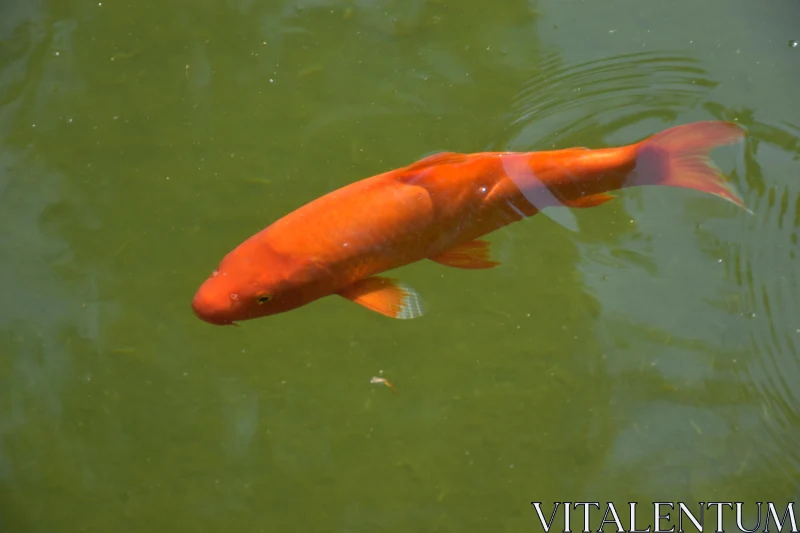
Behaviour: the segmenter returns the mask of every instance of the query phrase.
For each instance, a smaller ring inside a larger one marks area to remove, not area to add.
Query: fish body
[[[415,318],[423,313],[421,301],[415,290],[378,274],[425,259],[456,268],[481,269],[499,265],[491,259],[488,243],[479,238],[551,206],[582,208],[600,205],[614,198],[606,193],[631,186],[656,185],[690,188],[716,195],[743,207],[741,199],[732,191],[707,156],[712,148],[740,140],[745,132],[739,125],[723,122],[700,122],[675,127],[628,146],[599,149],[576,148],[536,152],[438,153],[403,167],[352,183],[319,198],[282,217],[232,250],[197,292],[191,304],[197,316],[213,324],[226,324],[288,311],[335,293],[374,311],[395,318]]]

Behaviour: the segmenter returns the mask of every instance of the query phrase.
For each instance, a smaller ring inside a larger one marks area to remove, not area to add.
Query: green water
[[[0,8],[0,529],[7,532],[541,531],[530,501],[630,501],[797,500],[800,469],[800,355],[800,271],[795,253],[800,216],[800,48],[791,48],[800,14],[797,1],[612,1],[264,0],[127,2],[7,0]],[[416,321],[393,321],[335,297],[286,314],[227,328],[209,326],[191,314],[193,293],[227,251],[283,214],[337,187],[441,151],[521,150],[626,144],[676,124],[716,118],[738,120],[750,129],[747,143],[714,153],[754,215],[712,197],[673,189],[625,190],[616,201],[594,209],[549,211],[492,235],[502,268],[463,272],[426,261],[392,273],[421,292],[430,312]],[[392,380],[399,394],[369,381],[379,374]]]

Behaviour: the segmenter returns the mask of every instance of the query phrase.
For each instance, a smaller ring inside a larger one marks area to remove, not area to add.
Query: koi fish
[[[533,216],[546,207],[588,208],[604,204],[615,198],[607,192],[629,187],[654,185],[692,189],[717,196],[744,208],[744,204],[707,155],[714,148],[742,140],[745,131],[735,123],[711,121],[692,123],[670,128],[631,145],[600,149],[576,148],[535,152],[437,153],[407,166],[349,184],[300,207],[254,235],[229,252],[196,293],[191,304],[197,317],[212,324],[225,325],[293,310],[330,295],[339,296],[375,312],[397,319],[413,319],[424,314],[421,297],[414,289],[381,273],[426,259],[450,267],[465,269],[490,269],[500,264],[491,257],[489,243],[479,238],[515,222]]]

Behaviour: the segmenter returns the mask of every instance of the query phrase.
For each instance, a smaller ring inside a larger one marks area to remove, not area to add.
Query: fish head
[[[328,270],[310,258],[294,258],[278,253],[267,244],[256,240],[250,240],[243,243],[223,258],[219,265],[198,289],[192,301],[193,312],[201,319],[215,325],[234,325],[238,321],[248,320],[292,310],[324,295],[324,280]]]

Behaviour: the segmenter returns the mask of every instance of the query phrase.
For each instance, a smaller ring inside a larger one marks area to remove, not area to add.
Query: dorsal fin
[[[409,172],[418,171],[436,165],[450,163],[455,163],[463,161],[467,156],[464,154],[452,152],[440,152],[421,159],[407,166],[404,170]]]

